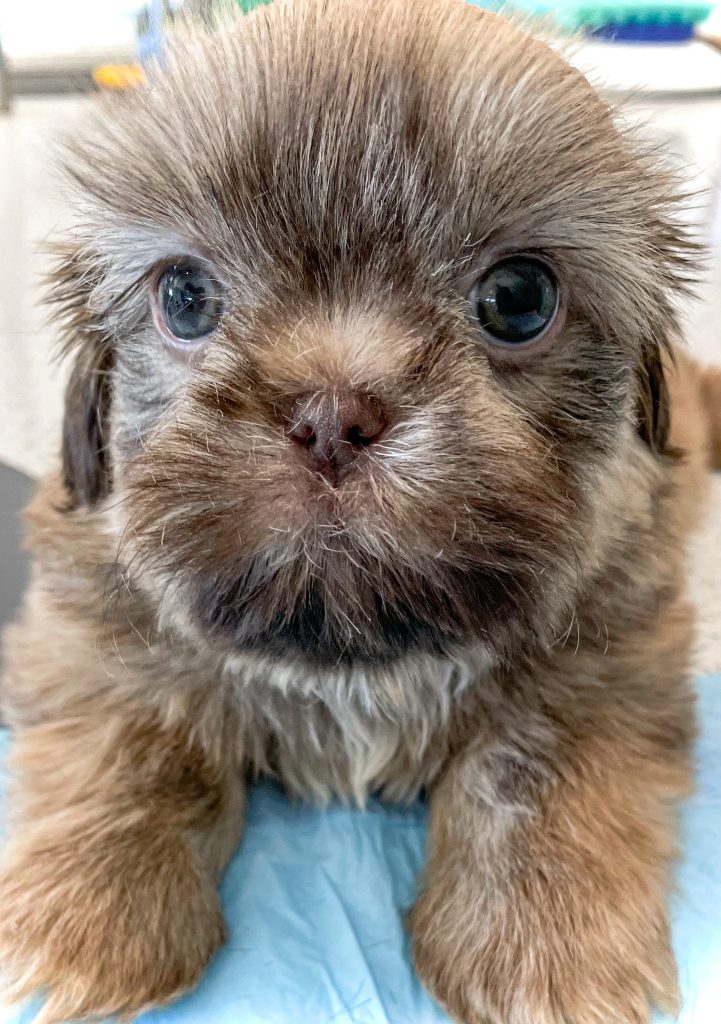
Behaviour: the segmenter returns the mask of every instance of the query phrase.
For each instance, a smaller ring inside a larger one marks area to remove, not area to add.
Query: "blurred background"
[[[143,65],[161,52],[164,38],[184,20],[199,24],[212,21],[220,7],[255,7],[251,0],[0,0],[0,421],[0,514],[7,521],[29,486],[14,471],[36,478],[57,457],[63,386],[67,368],[53,363],[54,337],[41,304],[42,278],[48,262],[43,246],[69,219],[62,185],[53,168],[53,142],[79,121],[102,89],[132,88],[142,76]],[[696,192],[684,215],[710,254],[697,295],[683,310],[686,337],[691,349],[706,361],[721,363],[721,2],[627,0],[512,0],[504,5],[544,19],[544,32],[550,31],[593,82],[670,155]],[[700,669],[721,669],[721,481],[718,482],[710,531],[699,542],[700,556],[694,574],[704,626]],[[9,551],[0,524],[0,572],[8,578]],[[485,0],[482,6],[500,6],[500,0]]]

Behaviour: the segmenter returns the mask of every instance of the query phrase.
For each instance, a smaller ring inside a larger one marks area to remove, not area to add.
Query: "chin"
[[[364,530],[334,521],[306,530],[294,541],[283,538],[264,551],[245,559],[240,552],[225,562],[188,571],[179,563],[162,574],[174,582],[174,597],[185,607],[195,635],[217,648],[303,662],[318,667],[387,664],[415,655],[443,656],[470,646],[482,646],[501,657],[535,642],[551,639],[579,584],[577,568],[569,558],[555,560],[553,598],[543,596],[552,556],[549,552],[516,552],[516,564],[489,549],[472,559],[429,544],[427,554],[400,539],[381,548],[373,531],[367,539]]]

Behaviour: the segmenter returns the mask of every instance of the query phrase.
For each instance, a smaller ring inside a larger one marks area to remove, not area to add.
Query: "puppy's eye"
[[[154,297],[156,317],[163,332],[175,341],[192,342],[205,337],[215,329],[223,311],[222,288],[218,281],[199,263],[189,260],[170,265],[158,276]]]
[[[495,344],[505,346],[522,346],[538,340],[546,333],[557,317],[559,306],[559,288],[554,274],[544,262],[534,257],[519,255],[505,258],[491,266],[474,284],[469,295],[475,315],[486,337]]]

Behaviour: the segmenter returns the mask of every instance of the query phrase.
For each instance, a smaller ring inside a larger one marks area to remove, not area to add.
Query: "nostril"
[[[300,423],[293,427],[289,432],[290,437],[303,447],[311,448],[316,444],[317,440],[315,431],[312,425],[308,423]]]
[[[323,391],[299,395],[289,413],[287,430],[288,438],[307,453],[305,457],[314,470],[324,476],[335,488],[346,475],[362,453],[379,440],[388,423],[385,408],[375,396],[360,392]]]
[[[387,420],[385,410],[378,399],[370,395],[357,393],[345,396],[339,406],[339,421],[341,439],[354,449],[366,448],[377,442],[387,426]]]
[[[368,429],[358,426],[352,426],[347,430],[346,439],[348,443],[355,447],[367,447],[374,443],[378,436],[379,431],[375,431],[369,432]]]

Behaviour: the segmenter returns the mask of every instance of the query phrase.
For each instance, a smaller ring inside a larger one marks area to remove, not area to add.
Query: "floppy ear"
[[[112,351],[108,348],[85,345],[77,358],[66,389],[62,447],[63,477],[72,508],[81,505],[92,506],[110,492],[110,465],[105,443],[110,401],[109,374],[112,364]]]
[[[75,362],[66,388],[62,446],[63,479],[68,495],[69,509],[83,505],[91,507],[109,493],[111,488],[111,469],[106,444],[111,397],[110,374],[113,364],[113,349],[109,338],[97,321],[90,307],[90,298],[96,279],[86,257],[78,250],[57,249],[58,261],[51,278],[50,301],[55,307],[54,317],[62,326],[64,337],[61,352],[75,355]]]
[[[670,409],[669,394],[664,372],[664,361],[672,358],[669,349],[655,340],[645,342],[642,347],[640,362],[637,371],[637,418],[639,434],[656,454],[669,454],[668,443],[670,424]]]

